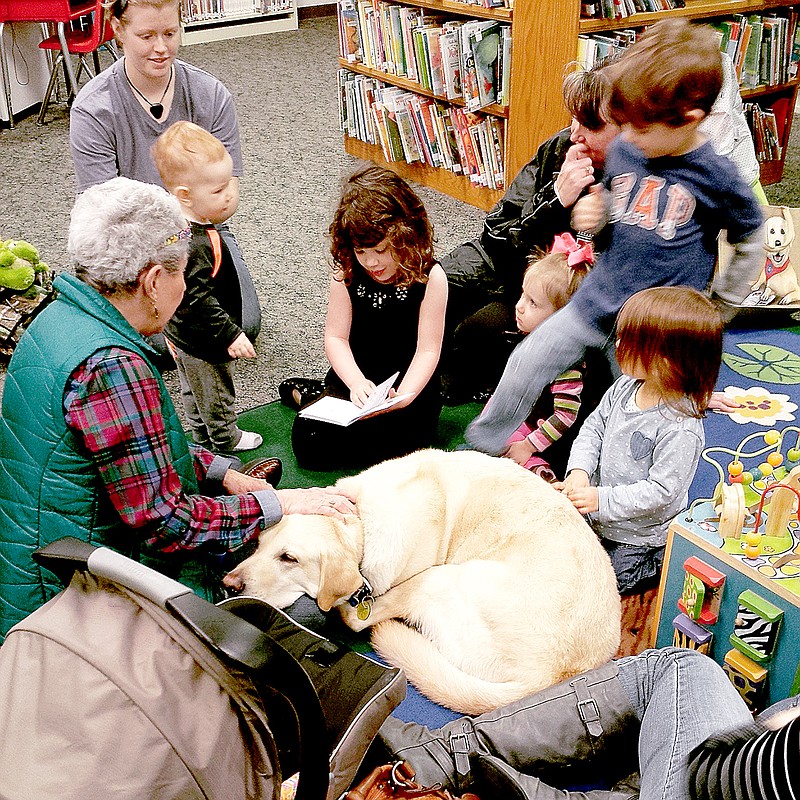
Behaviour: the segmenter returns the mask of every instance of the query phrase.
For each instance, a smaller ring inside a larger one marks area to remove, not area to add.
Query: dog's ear
[[[787,237],[787,243],[793,242],[794,236],[794,225],[792,216],[790,208],[784,206],[782,209],[782,213],[784,217],[786,223]]]
[[[363,578],[359,571],[359,566],[353,554],[344,548],[340,543],[321,554],[320,565],[320,578],[317,596],[317,604],[323,612],[329,611],[337,601],[352,596],[363,584]]]

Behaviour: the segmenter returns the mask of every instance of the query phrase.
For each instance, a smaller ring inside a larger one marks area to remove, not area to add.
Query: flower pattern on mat
[[[797,410],[798,406],[790,400],[789,395],[772,393],[762,387],[752,387],[745,389],[733,386],[727,386],[724,391],[724,395],[741,406],[728,415],[731,420],[739,424],[753,423],[767,427],[772,427],[779,421],[791,421],[795,419],[793,412]]]
[[[722,362],[732,370],[748,379],[777,384],[800,384],[800,356],[783,348],[763,343],[740,343],[735,346],[747,355],[724,353],[722,357]]]

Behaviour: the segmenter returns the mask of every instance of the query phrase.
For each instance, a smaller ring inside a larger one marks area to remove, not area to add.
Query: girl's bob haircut
[[[389,170],[378,166],[369,166],[355,172],[346,182],[341,200],[329,228],[332,260],[336,278],[347,284],[351,282],[357,262],[355,251],[373,247],[386,240],[399,266],[395,284],[404,288],[415,282],[425,283],[434,263],[433,248],[433,229],[422,201],[403,179]]]
[[[681,413],[698,418],[704,415],[714,388],[721,362],[723,323],[721,315],[713,303],[699,291],[686,287],[655,287],[636,293],[626,301],[618,315],[616,329],[616,349],[618,362],[624,370],[635,370],[637,366],[656,380],[664,403]]]

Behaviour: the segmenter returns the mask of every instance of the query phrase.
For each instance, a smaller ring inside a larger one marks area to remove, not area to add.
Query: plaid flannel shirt
[[[159,382],[144,359],[132,352],[119,348],[108,348],[96,352],[73,372],[66,386],[64,404],[66,424],[93,459],[111,502],[124,524],[140,535],[144,546],[167,553],[195,548],[204,543],[216,541],[227,551],[235,550],[256,537],[263,526],[265,513],[257,498],[252,494],[212,497],[186,494],[171,462],[161,405]],[[206,481],[217,455],[190,443],[198,482]]]

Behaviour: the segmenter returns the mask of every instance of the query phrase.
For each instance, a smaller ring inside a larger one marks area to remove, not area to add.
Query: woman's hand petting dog
[[[326,488],[290,489],[280,489],[275,492],[281,504],[283,514],[317,514],[325,516],[331,516],[344,521],[345,515],[358,515],[354,497],[346,495],[339,490],[332,487]]]

